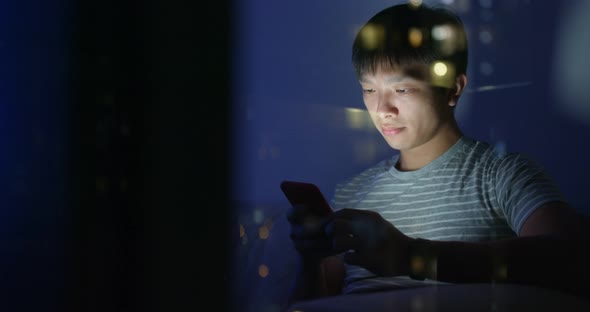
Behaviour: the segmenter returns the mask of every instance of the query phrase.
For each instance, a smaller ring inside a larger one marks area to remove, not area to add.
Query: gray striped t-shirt
[[[332,203],[333,209],[351,208],[372,210],[378,212],[398,229],[410,237],[437,240],[470,241],[482,241],[514,237],[526,219],[541,204],[551,201],[564,201],[557,186],[538,164],[521,155],[512,153],[504,154],[489,144],[463,136],[460,140],[442,155],[421,169],[408,172],[398,171],[395,167],[399,154],[383,161],[344,182],[337,185]],[[358,266],[347,265],[345,293],[351,293],[377,289],[419,286],[428,283],[439,283],[434,281],[415,281],[406,276],[396,277],[379,277]]]

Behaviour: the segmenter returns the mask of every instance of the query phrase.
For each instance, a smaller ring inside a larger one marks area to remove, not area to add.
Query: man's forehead
[[[378,76],[383,78],[389,82],[395,82],[410,79],[425,81],[429,80],[429,66],[422,64],[417,64],[408,66],[392,68],[377,67],[374,71],[368,71],[361,74],[358,80],[362,82],[367,82],[373,80]]]

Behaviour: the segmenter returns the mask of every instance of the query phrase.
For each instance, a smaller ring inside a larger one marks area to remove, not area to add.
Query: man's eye
[[[363,93],[370,94],[368,93],[373,93],[376,91],[373,89],[363,89]]]
[[[417,91],[417,89],[415,88],[399,88],[394,91],[399,94],[411,94]]]

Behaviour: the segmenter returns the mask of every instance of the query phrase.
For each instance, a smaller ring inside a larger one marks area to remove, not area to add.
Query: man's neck
[[[451,127],[453,128],[446,131],[441,131],[440,134],[428,142],[422,145],[409,150],[400,151],[400,157],[397,166],[398,170],[403,171],[412,171],[417,170],[427,165],[439,157],[451,148],[463,135],[461,131],[456,127]]]

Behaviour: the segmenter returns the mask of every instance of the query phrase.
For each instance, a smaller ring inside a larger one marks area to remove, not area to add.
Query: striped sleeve
[[[509,154],[500,161],[499,166],[495,176],[495,185],[496,195],[499,207],[505,216],[510,226],[515,233],[519,233],[521,227],[529,216],[539,207],[547,202],[556,201],[564,201],[563,197],[557,185],[539,164],[521,155],[515,154]]]

